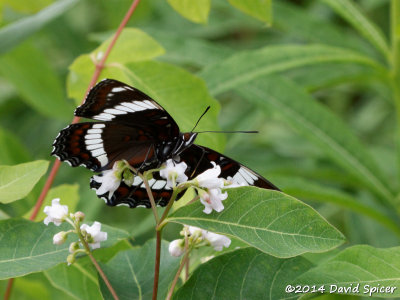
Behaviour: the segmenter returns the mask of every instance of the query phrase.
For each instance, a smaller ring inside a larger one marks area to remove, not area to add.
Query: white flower
[[[207,231],[203,232],[204,239],[207,240],[216,251],[222,251],[223,247],[229,248],[228,247],[230,246],[231,242],[231,240],[227,237],[223,235],[222,235]]]
[[[57,245],[61,245],[62,244],[66,241],[67,237],[67,236],[66,232],[63,231],[58,233],[53,236],[53,244]]]
[[[64,221],[68,214],[68,206],[59,204],[60,200],[61,199],[57,198],[52,200],[52,205],[50,206],[46,206],[44,209],[44,213],[48,215],[47,216],[44,220],[44,224],[47,225],[51,222],[52,222],[57,226],[58,226]]]
[[[218,234],[208,231],[202,229],[194,226],[187,226],[187,227],[191,237],[192,235],[196,240],[196,238],[200,238],[206,241],[217,251],[221,251],[224,247],[228,248],[231,244],[231,240],[227,237],[223,235]]]
[[[218,178],[221,172],[221,167],[214,162],[210,162],[213,164],[213,168],[211,168],[198,175],[195,179],[200,187],[206,188],[209,189],[222,188],[224,185],[224,179],[222,178]]]
[[[228,196],[227,192],[223,193],[222,194],[221,189],[217,188],[219,189],[209,189],[208,192],[203,191],[203,192],[199,194],[201,203],[205,206],[204,213],[209,214],[214,210],[218,212],[221,212],[224,208],[222,201],[226,199]]]
[[[174,187],[175,183],[179,183],[187,181],[188,177],[184,173],[187,168],[187,166],[185,162],[177,163],[175,162],[171,159],[170,159],[166,161],[166,167],[161,170],[160,171],[160,176],[167,180],[167,186],[171,188]]]
[[[173,256],[178,257],[182,255],[184,251],[184,240],[180,239],[176,239],[178,240],[173,240],[169,245],[169,252],[171,256]]]
[[[115,162],[112,169],[103,171],[101,176],[94,175],[93,178],[96,182],[101,183],[101,186],[96,190],[96,194],[98,195],[102,195],[108,192],[109,192],[109,196],[107,197],[111,198],[113,194],[118,188],[120,186],[121,178],[120,173],[120,171],[121,173],[119,161]]]
[[[92,226],[89,226],[86,224],[81,225],[80,229],[86,231],[90,236],[87,240],[90,245],[91,245],[92,249],[96,249],[100,247],[100,242],[107,240],[107,232],[101,232],[101,223],[97,222],[94,222]]]

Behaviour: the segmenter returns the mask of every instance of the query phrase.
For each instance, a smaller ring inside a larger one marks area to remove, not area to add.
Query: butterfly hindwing
[[[279,190],[276,186],[260,175],[236,161],[213,150],[206,147],[193,144],[187,149],[182,152],[180,156],[181,161],[184,161],[188,166],[186,173],[190,180],[208,169],[213,167],[212,161],[221,167],[221,173],[219,177],[229,180],[238,185],[245,185],[256,186],[262,188]]]
[[[133,186],[128,186],[123,180],[115,192],[111,196],[107,193],[97,196],[104,200],[109,206],[116,206],[125,205],[132,208],[137,207],[142,207],[151,208],[151,204],[144,184],[140,177],[136,176],[132,185]],[[166,186],[166,180],[162,179],[156,172],[153,179],[149,180],[149,183],[155,203],[159,206],[166,206],[172,194],[172,189]],[[97,191],[102,184],[96,180],[97,176],[92,176],[90,183],[91,188]]]

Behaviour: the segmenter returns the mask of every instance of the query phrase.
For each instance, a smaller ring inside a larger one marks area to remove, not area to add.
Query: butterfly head
[[[175,146],[172,152],[172,156],[174,156],[178,155],[184,150],[191,146],[194,142],[198,134],[199,133],[188,132],[186,133],[181,133],[181,134],[178,141]]]

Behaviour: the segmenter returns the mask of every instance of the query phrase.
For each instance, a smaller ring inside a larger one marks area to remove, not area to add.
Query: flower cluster
[[[209,246],[213,247],[217,251],[222,251],[223,247],[227,248],[231,245],[231,240],[226,236],[207,231],[197,227],[191,226],[184,226],[184,229],[180,232],[185,238],[181,239],[173,240],[169,245],[169,253],[173,256],[180,256],[183,254],[185,247],[185,240],[186,237],[188,241],[188,248],[197,248],[201,246]]]
[[[223,193],[221,189],[225,187],[228,182],[225,179],[217,177],[221,174],[221,167],[214,162],[211,162],[213,167],[205,171],[192,180],[190,181],[185,181],[189,178],[184,174],[188,166],[184,162],[178,163],[174,162],[171,158],[166,163],[165,168],[160,171],[160,176],[167,179],[167,185],[174,188],[177,183],[193,186],[197,191],[201,202],[205,207],[203,211],[204,213],[209,214],[214,210],[220,213],[224,208],[222,201],[228,197],[227,192]]]
[[[81,246],[84,247],[84,244],[88,244],[92,249],[100,248],[100,242],[107,240],[107,232],[101,232],[101,224],[98,222],[94,222],[92,226],[85,224],[80,224],[84,219],[85,215],[81,212],[71,213],[68,216],[68,206],[60,204],[60,199],[57,198],[52,200],[52,205],[44,207],[44,212],[47,216],[44,220],[45,226],[52,222],[57,226],[61,225],[62,222],[66,221],[72,225],[74,229],[67,231],[61,231],[53,236],[53,243],[57,245],[62,245],[67,239],[69,233],[77,233],[81,242],[74,242],[70,244],[69,249],[70,255],[66,258],[69,265],[74,262],[77,254],[81,252],[87,252],[89,249],[82,249]]]

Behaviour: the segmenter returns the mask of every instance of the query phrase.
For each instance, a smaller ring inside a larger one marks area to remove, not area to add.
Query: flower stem
[[[160,264],[161,244],[161,230],[156,230],[156,247],[155,266],[154,276],[153,287],[153,293],[152,300],[156,300],[157,299],[158,289],[159,276],[160,268]]]
[[[96,260],[93,256],[92,254],[89,246],[79,229],[78,227],[77,229],[77,233],[81,242],[85,249],[87,254],[91,260],[93,264],[102,278],[105,283],[111,294],[115,300],[119,300],[119,299],[115,291],[112,286],[107,277]]]
[[[182,271],[184,266],[188,263],[190,251],[190,249],[186,249],[185,255],[182,260],[177,272],[178,273],[176,273],[170,288],[168,294],[166,298],[166,300],[170,300],[172,297],[172,295],[178,280],[180,275]]]
[[[147,175],[149,174],[146,170],[141,177],[142,179],[144,184],[150,201],[154,216],[156,224],[157,227],[160,221],[157,210],[155,201],[151,190],[147,179]]]

